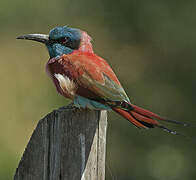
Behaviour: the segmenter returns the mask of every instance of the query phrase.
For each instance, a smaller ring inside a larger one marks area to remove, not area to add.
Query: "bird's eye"
[[[66,45],[69,41],[70,40],[66,37],[61,39],[60,38],[59,43],[61,43],[62,45]]]

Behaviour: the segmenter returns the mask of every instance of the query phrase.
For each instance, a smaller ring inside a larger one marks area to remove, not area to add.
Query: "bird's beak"
[[[32,40],[35,41],[40,42],[45,44],[49,42],[49,36],[44,34],[26,34],[28,35],[23,35],[16,38],[19,39]]]

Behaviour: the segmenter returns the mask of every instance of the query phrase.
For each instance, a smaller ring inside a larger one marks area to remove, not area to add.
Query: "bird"
[[[48,75],[52,80],[58,93],[67,98],[72,100],[74,105],[79,108],[85,108],[99,110],[112,110],[126,119],[136,127],[142,129],[149,129],[157,127],[172,134],[179,135],[177,131],[168,128],[161,123],[164,122],[172,123],[184,126],[188,126],[188,124],[183,122],[168,119],[136,105],[132,103],[114,72],[108,63],[101,57],[94,53],[91,38],[85,31],[67,26],[59,26],[50,30],[49,34],[28,34],[16,37],[17,39],[32,40],[45,44],[50,57],[46,65],[46,71]]]

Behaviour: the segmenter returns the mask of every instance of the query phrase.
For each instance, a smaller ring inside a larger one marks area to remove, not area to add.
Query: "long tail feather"
[[[162,129],[164,131],[174,135],[178,135],[188,139],[190,139],[192,138],[188,136],[180,133],[176,131],[169,129],[166,127],[162,125],[158,125],[160,126],[156,126]]]
[[[146,128],[146,126],[145,126],[141,123],[135,119],[134,120],[133,116],[130,115],[130,113],[122,109],[118,108],[113,108],[114,111],[121,115],[128,120],[134,125],[139,128]]]
[[[151,118],[163,121],[170,123],[176,124],[184,126],[193,126],[187,123],[174,120],[171,120],[160,116],[150,111],[144,109],[133,104],[129,104],[134,108],[133,112],[134,111],[141,115]]]
[[[150,111],[144,109],[133,104],[127,103],[126,101],[128,108],[112,107],[112,109],[116,112],[121,115],[128,120],[134,125],[139,128],[146,128],[144,129],[157,127],[167,132],[176,135],[180,135],[185,137],[187,137],[173,130],[171,130],[164,126],[160,124],[157,120],[164,121],[170,123],[172,123],[184,126],[189,126],[189,124],[182,122],[177,121],[164,118]]]
[[[146,122],[151,124],[158,125],[158,122],[155,120],[148,117],[146,117],[134,111],[133,111],[129,113],[133,114],[134,117],[139,120],[142,121]]]

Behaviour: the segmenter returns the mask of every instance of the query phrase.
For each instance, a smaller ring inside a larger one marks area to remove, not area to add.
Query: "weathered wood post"
[[[41,120],[39,122],[27,146],[14,176],[14,180],[105,180],[105,163],[106,141],[107,116],[106,111],[92,111],[85,109],[77,109],[70,105],[54,111]]]

